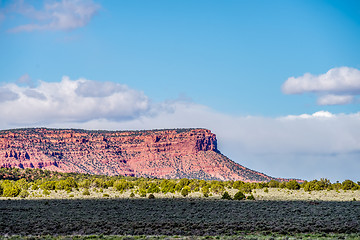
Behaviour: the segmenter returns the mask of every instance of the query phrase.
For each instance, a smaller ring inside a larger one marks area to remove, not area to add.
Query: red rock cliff
[[[232,161],[220,153],[217,149],[216,135],[205,129],[186,129],[164,130],[134,131],[92,131],[67,129],[63,130],[57,129],[35,128],[33,129],[0,130],[0,167],[37,168],[63,172],[74,172],[95,174],[122,175],[169,178],[189,178],[250,181],[268,181],[274,178],[246,168]]]

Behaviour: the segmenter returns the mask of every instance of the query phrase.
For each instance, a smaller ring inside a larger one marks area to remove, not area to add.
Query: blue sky
[[[207,127],[217,134],[221,151],[235,161],[273,176],[307,178],[329,177],[333,180],[354,179],[359,175],[352,169],[360,167],[360,140],[355,129],[359,127],[360,59],[360,1],[144,1],[0,1],[0,109],[4,114],[0,124],[1,129],[35,126],[113,129],[134,129],[178,127]],[[314,164],[313,170],[309,171],[307,166],[298,169],[293,167],[299,162]],[[331,162],[332,167],[321,168],[325,162]]]

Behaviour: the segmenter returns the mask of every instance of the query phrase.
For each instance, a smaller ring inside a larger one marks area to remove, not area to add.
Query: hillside
[[[217,147],[216,135],[205,129],[148,130],[144,131],[97,131],[66,129],[31,128],[25,129],[4,130],[0,131],[0,167],[39,168],[62,172],[73,172],[95,174],[120,175],[142,177],[177,178],[189,178],[223,180],[262,181],[268,181],[274,178],[241,166],[220,153]]]

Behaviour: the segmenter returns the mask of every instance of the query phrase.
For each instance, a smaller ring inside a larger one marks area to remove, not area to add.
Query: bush
[[[209,188],[205,186],[204,188],[203,186],[201,190],[203,194],[205,197],[208,197],[209,193],[210,193]]]
[[[0,196],[2,196],[3,192],[3,188],[1,184],[0,185]]]
[[[109,194],[104,193],[103,196],[104,197],[109,197]]]
[[[55,190],[56,182],[54,181],[45,181],[47,182],[43,182],[40,186],[41,189],[46,190]]]
[[[233,200],[232,199],[228,192],[226,190],[223,194],[221,199],[229,200]]]
[[[85,195],[90,195],[90,193],[89,189],[85,189],[82,194]]]
[[[29,185],[25,178],[22,178],[16,181],[16,185],[21,189],[27,190],[29,187]]]
[[[278,181],[272,180],[271,180],[268,185],[268,187],[273,188],[278,188],[280,184]]]
[[[190,191],[190,187],[186,186],[181,190],[181,194],[184,198],[185,197],[189,194],[191,190]]]
[[[89,188],[91,184],[90,180],[88,179],[86,179],[84,180],[79,183],[79,187],[85,188]]]
[[[251,193],[252,191],[252,187],[251,183],[243,183],[240,188],[239,190],[245,193]]]
[[[146,197],[146,189],[144,189],[140,188],[139,191],[140,198],[141,197]]]
[[[234,198],[232,199],[237,200],[242,200],[246,198],[244,194],[240,191],[238,191],[234,196]]]
[[[28,197],[29,196],[29,192],[26,190],[21,190],[20,194],[19,192],[19,197],[24,198]]]
[[[270,192],[269,191],[268,188],[265,188],[264,191],[266,193]]]
[[[165,193],[171,192],[175,192],[175,188],[176,184],[173,180],[171,180],[166,179],[162,181],[160,185],[162,193],[167,194]]]
[[[135,195],[132,191],[130,195],[131,198],[135,197]]]
[[[113,183],[113,188],[114,188],[119,191],[122,192],[133,187],[132,184],[131,184],[127,181],[123,179],[119,180],[118,180],[114,182]]]
[[[160,188],[154,183],[151,183],[148,189],[147,188],[147,193],[158,193],[160,192]]]
[[[18,186],[14,185],[8,185],[4,186],[3,192],[3,196],[6,197],[14,197],[18,196],[21,190]]]
[[[149,194],[148,199],[155,199],[155,196],[153,194]]]
[[[50,195],[50,192],[49,191],[45,189],[44,191],[43,189],[43,194],[46,196]]]
[[[295,180],[290,180],[290,181],[286,183],[286,188],[290,189],[291,190],[296,190],[300,189],[300,184]]]
[[[222,194],[225,190],[225,189],[222,182],[218,181],[212,181],[211,186],[211,191],[215,193],[219,193]]]
[[[252,194],[246,197],[248,198],[245,199],[250,200],[255,200],[255,198]]]
[[[355,190],[359,189],[359,186],[357,184],[350,180],[345,180],[342,184],[341,188],[344,190]]]

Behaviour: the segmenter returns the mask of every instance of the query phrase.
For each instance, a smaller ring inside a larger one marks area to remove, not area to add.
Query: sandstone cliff
[[[0,130],[0,167],[39,168],[62,172],[74,172],[95,174],[122,175],[167,178],[187,178],[252,181],[268,181],[274,178],[246,168],[232,161],[218,151],[216,136],[208,130],[202,129],[151,130],[147,131],[89,131],[85,130],[33,128],[33,129]]]

